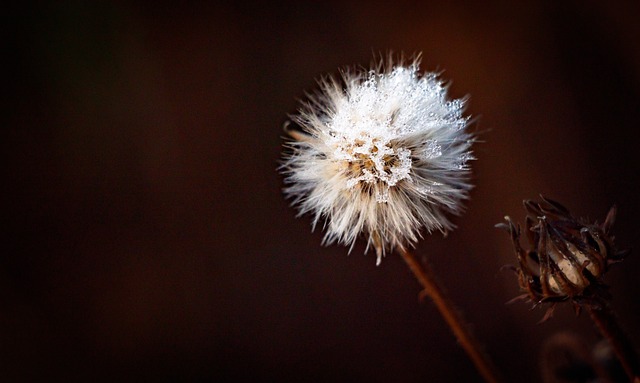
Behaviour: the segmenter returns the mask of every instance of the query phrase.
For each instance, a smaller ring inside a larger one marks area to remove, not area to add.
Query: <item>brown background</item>
[[[481,380],[431,304],[417,302],[418,286],[398,255],[389,256],[376,268],[374,254],[363,255],[361,243],[349,256],[345,247],[320,247],[322,232],[310,233],[310,218],[298,218],[281,196],[282,179],[277,173],[283,123],[318,76],[348,65],[367,65],[379,52],[423,52],[423,69],[443,71],[453,97],[471,96],[468,111],[483,142],[475,146],[474,189],[465,215],[455,220],[460,228],[447,237],[431,235],[416,250],[429,257],[442,280],[509,381],[537,382],[539,352],[546,338],[568,328],[593,346],[599,336],[585,315],[576,319],[569,307],[561,307],[549,323],[536,325],[545,311],[524,304],[504,305],[518,293],[513,275],[498,269],[515,260],[507,236],[493,227],[506,214],[522,221],[521,200],[543,193],[564,203],[579,216],[602,220],[611,204],[618,204],[617,240],[622,246],[638,247],[638,131],[640,103],[640,6],[587,1],[530,3],[412,2],[269,2],[240,5],[145,3],[127,1],[28,5],[5,14],[6,41],[3,128],[3,241],[0,263],[0,374],[16,380],[53,379],[113,381],[159,378],[164,380],[343,381],[461,382]],[[634,255],[607,275],[620,320],[637,346],[640,342],[639,256]]]

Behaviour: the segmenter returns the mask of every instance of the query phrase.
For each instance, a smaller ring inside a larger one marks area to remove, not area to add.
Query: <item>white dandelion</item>
[[[280,170],[285,174],[285,193],[302,214],[309,213],[314,216],[313,227],[322,222],[326,231],[323,244],[340,243],[352,247],[359,236],[367,238],[367,246],[376,248],[378,265],[386,251],[395,250],[401,255],[423,288],[421,295],[430,297],[484,379],[492,383],[500,381],[493,365],[436,279],[428,263],[420,261],[407,249],[408,245],[414,246],[422,232],[440,231],[444,233],[454,228],[448,216],[462,213],[462,203],[471,189],[469,161],[473,159],[471,148],[475,138],[466,130],[470,119],[463,115],[464,99],[447,99],[447,88],[435,73],[420,74],[418,59],[406,66],[389,60],[368,71],[344,72],[340,80],[329,77],[320,82],[320,91],[310,96],[292,119],[301,130],[287,129],[292,139]]]
[[[395,64],[390,60],[368,71],[344,71],[340,80],[330,77],[320,81],[320,92],[310,96],[292,119],[302,129],[288,131],[294,139],[288,143],[290,150],[285,156],[281,169],[285,176],[285,193],[302,214],[313,214],[313,228],[321,221],[326,231],[323,244],[339,243],[352,247],[358,237],[362,235],[367,239],[367,248],[375,247],[378,265],[386,251],[401,250],[408,245],[414,246],[423,231],[439,230],[445,234],[454,227],[447,215],[461,213],[463,200],[468,199],[470,170],[468,161],[474,159],[470,149],[474,139],[466,130],[470,119],[463,115],[465,99],[447,99],[447,87],[436,73],[420,74],[418,58],[408,65]]]

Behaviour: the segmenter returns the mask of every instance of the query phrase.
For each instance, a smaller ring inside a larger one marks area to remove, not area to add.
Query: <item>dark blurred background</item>
[[[538,325],[545,311],[523,303],[504,305],[519,293],[514,275],[499,268],[516,261],[507,235],[493,227],[507,214],[520,222],[524,217],[521,201],[543,193],[564,203],[577,215],[602,222],[609,207],[617,203],[620,215],[614,230],[619,246],[638,248],[638,112],[640,108],[640,5],[636,2],[485,2],[359,2],[351,1],[239,3],[74,1],[32,4],[5,11],[4,90],[2,121],[3,249],[0,256],[0,374],[8,381],[65,379],[71,381],[122,381],[152,379],[183,381],[355,381],[450,382],[481,380],[431,303],[418,301],[419,286],[399,256],[388,255],[379,267],[360,243],[349,256],[342,246],[320,247],[322,232],[311,233],[309,217],[298,218],[281,195],[282,179],[276,171],[281,149],[282,125],[318,77],[348,65],[368,65],[379,52],[423,52],[422,69],[443,72],[452,97],[470,96],[467,112],[478,119],[473,128],[483,141],[475,146],[474,185],[466,214],[455,220],[459,228],[446,238],[438,234],[425,238],[416,251],[426,256],[504,375],[512,382],[539,382],[540,351],[548,338],[567,329],[592,347],[600,337],[586,314],[576,318],[570,307],[559,307],[551,321]],[[607,274],[620,322],[636,345],[640,345],[639,257],[637,252]]]

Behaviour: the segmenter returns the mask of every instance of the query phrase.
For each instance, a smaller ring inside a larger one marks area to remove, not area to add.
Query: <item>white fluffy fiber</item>
[[[343,73],[341,81],[329,78],[320,82],[320,91],[309,98],[291,119],[303,129],[289,145],[291,149],[285,156],[281,170],[285,175],[285,193],[299,209],[300,214],[310,213],[314,216],[313,225],[323,221],[326,232],[324,244],[338,242],[351,247],[360,235],[364,235],[370,245],[376,249],[378,265],[385,251],[415,244],[422,231],[440,230],[444,233],[454,227],[446,214],[459,214],[462,209],[461,202],[468,197],[470,169],[467,162],[473,158],[470,149],[474,139],[466,130],[469,119],[463,115],[464,99],[448,100],[446,87],[435,73],[420,74],[417,59],[409,65],[395,65],[390,61],[369,71]]]

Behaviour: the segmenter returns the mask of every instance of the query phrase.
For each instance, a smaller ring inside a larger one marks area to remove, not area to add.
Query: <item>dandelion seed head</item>
[[[285,176],[285,193],[302,214],[310,213],[314,216],[313,225],[323,221],[325,231],[324,244],[341,243],[351,247],[361,234],[367,239],[368,247],[375,247],[379,263],[384,252],[414,244],[424,231],[440,230],[445,233],[454,227],[447,215],[462,213],[461,202],[468,197],[470,168],[468,162],[474,158],[470,150],[474,138],[466,130],[470,118],[463,116],[465,99],[448,100],[446,86],[435,73],[420,74],[418,59],[407,65],[390,60],[369,71],[344,71],[340,81],[330,77],[320,81],[320,91],[309,98],[291,119],[303,129],[289,145],[291,149],[285,156],[281,170]]]

